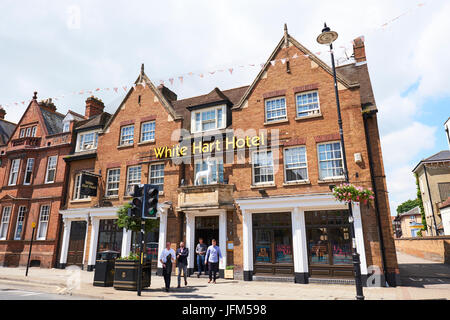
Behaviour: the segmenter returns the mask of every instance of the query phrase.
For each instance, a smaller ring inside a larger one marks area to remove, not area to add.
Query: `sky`
[[[259,64],[265,62],[283,35],[283,25],[287,23],[289,33],[302,44],[314,52],[326,50],[315,41],[325,22],[340,35],[334,46],[339,63],[346,63],[345,56],[351,54],[351,40],[364,34],[369,69],[378,110],[380,133],[392,215],[400,203],[416,197],[416,187],[412,170],[419,161],[449,147],[443,125],[450,115],[450,42],[446,38],[450,25],[450,2],[445,0],[374,0],[260,1],[209,0],[157,1],[91,1],[1,0],[0,8],[0,103],[7,112],[6,120],[18,122],[34,92],[38,91],[38,100],[53,97],[59,112],[66,113],[69,109],[83,114],[88,89],[105,102],[106,111],[113,113],[125,95],[124,86],[130,86],[137,78],[142,62],[149,77],[157,86],[162,79],[165,85],[178,94],[179,99],[207,93],[217,86],[223,90],[251,84],[258,72]],[[329,55],[324,53],[318,56],[330,64]],[[118,93],[102,89],[118,87]],[[184,74],[183,83],[177,78]],[[232,67],[233,73],[226,71]]]

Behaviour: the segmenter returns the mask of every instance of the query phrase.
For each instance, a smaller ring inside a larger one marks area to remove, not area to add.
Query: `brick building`
[[[70,112],[66,115],[58,113],[55,106],[50,99],[38,103],[36,93],[34,97],[5,145],[0,147],[0,157],[1,161],[0,174],[1,179],[0,186],[1,223],[0,228],[0,264],[6,266],[26,265],[33,228],[32,223],[36,224],[31,260],[31,264],[49,268],[55,266],[57,249],[60,231],[60,219],[59,210],[65,190],[66,168],[63,157],[71,152],[72,136],[70,120],[79,117],[74,113]]]
[[[329,187],[344,182],[343,167],[332,72],[330,67],[290,36],[287,30],[252,85],[223,91],[217,88],[205,95],[179,100],[177,95],[164,86],[155,87],[143,70],[117,110],[98,132],[97,156],[86,159],[81,155],[71,162],[66,206],[61,211],[65,224],[59,264],[82,264],[92,271],[98,251],[109,249],[118,250],[123,257],[133,250],[134,236],[131,232],[118,229],[114,223],[119,207],[130,200],[129,192],[135,184],[149,183],[160,185],[159,231],[147,237],[147,245],[160,251],[167,241],[178,242],[183,240],[191,250],[188,268],[191,275],[195,269],[194,247],[200,236],[209,243],[214,237],[226,255],[220,264],[221,274],[227,265],[234,265],[235,277],[250,281],[259,277],[286,277],[297,283],[307,283],[312,278],[349,278],[353,276],[347,206],[334,200]],[[357,249],[361,256],[361,269],[364,277],[370,273],[370,266],[377,266],[391,286],[398,284],[398,271],[376,114],[377,110],[368,72],[363,39],[354,40],[354,62],[338,68],[338,86],[342,107],[343,127],[347,151],[350,183],[375,190],[376,200],[371,206],[354,203],[353,208]],[[80,170],[90,171],[99,178],[98,195],[89,199],[74,199]],[[75,263],[68,260],[72,240],[70,222],[85,221],[80,226],[83,252]]]

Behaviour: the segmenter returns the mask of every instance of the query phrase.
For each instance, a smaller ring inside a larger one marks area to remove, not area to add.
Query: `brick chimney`
[[[104,105],[101,99],[99,99],[93,96],[90,96],[86,101],[85,117],[88,118],[92,118],[92,117],[100,114],[103,113],[104,109]]]
[[[38,105],[52,112],[56,112],[56,107],[52,101],[51,97],[50,99],[49,97],[48,99],[40,101]]]
[[[1,106],[0,108],[0,119],[4,120],[6,113],[6,112]]]
[[[357,63],[366,61],[366,55],[364,41],[364,36],[362,36],[355,39],[354,38],[353,45],[354,57]]]

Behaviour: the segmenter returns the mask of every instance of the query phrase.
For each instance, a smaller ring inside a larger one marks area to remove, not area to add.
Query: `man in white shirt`
[[[175,252],[171,247],[171,242],[167,242],[166,244],[166,248],[161,252],[160,257],[160,262],[162,263],[163,267],[163,275],[165,283],[165,291],[169,293],[172,268],[172,263],[175,262]]]

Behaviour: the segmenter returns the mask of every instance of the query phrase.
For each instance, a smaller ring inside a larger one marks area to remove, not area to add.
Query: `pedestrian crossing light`
[[[144,184],[144,198],[143,202],[144,202],[143,206],[144,206],[142,214],[142,218],[145,219],[156,219],[157,217],[157,211],[159,192],[159,186],[146,184],[145,186]]]
[[[133,198],[131,202],[129,203],[132,207],[128,209],[128,216],[131,217],[140,217],[142,211],[143,195],[143,190],[144,188],[137,185],[135,185],[133,191],[131,195]]]

